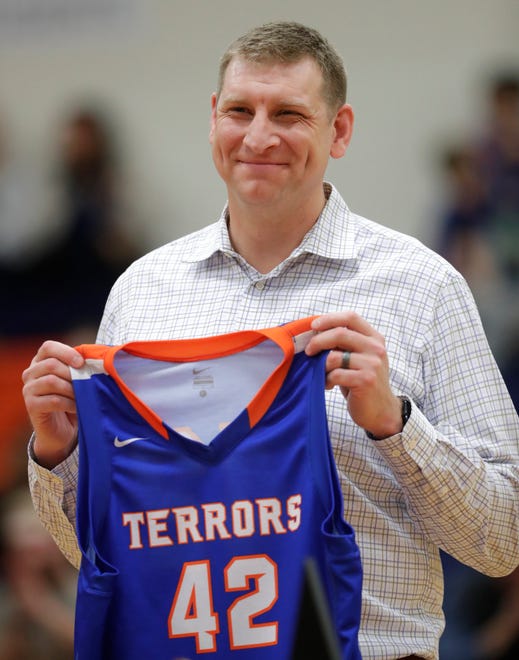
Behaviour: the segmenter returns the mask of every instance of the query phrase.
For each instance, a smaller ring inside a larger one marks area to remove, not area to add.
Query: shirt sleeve
[[[28,450],[29,457],[28,464],[29,486],[35,511],[43,525],[47,529],[62,552],[72,565],[79,569],[81,557],[76,535],[76,510],[78,475],[78,447],[61,463],[51,470],[47,470],[37,463],[33,452],[34,436],[30,440]],[[98,339],[98,343],[109,343],[112,336],[111,328],[116,327],[113,322],[110,301],[114,296],[110,294],[107,304],[107,310],[104,314]]]
[[[33,451],[34,435],[29,442],[29,461],[28,468],[29,486],[35,510],[39,518],[69,562],[78,569],[81,562],[81,556],[78,546],[75,530],[75,518],[78,468],[78,451],[77,446],[72,454],[52,470],[48,470],[39,465],[35,460]]]
[[[423,369],[426,394],[418,406],[414,401],[411,415],[402,433],[376,443],[377,448],[391,468],[403,491],[409,512],[415,524],[431,541],[462,562],[485,574],[498,576],[510,573],[519,563],[519,424],[517,414],[489,348],[473,298],[462,278],[453,278],[442,290],[424,353]]]

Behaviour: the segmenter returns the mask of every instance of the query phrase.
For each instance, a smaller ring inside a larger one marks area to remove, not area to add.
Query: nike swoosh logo
[[[123,447],[132,443],[140,440],[144,440],[146,438],[140,437],[135,437],[124,440],[118,440],[120,439],[116,436],[114,440],[114,446],[118,448]]]
[[[193,374],[196,375],[197,375],[209,369],[211,367],[207,367],[207,368],[198,369],[194,368],[192,370]]]

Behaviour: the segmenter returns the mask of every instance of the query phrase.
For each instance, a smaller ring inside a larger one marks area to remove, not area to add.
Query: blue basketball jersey
[[[82,556],[76,609],[75,660],[183,660],[201,657],[252,660],[290,659],[296,633],[305,559],[312,558],[320,574],[344,659],[360,659],[357,641],[361,604],[361,562],[353,531],[343,518],[342,498],[328,434],[324,393],[326,353],[310,358],[301,350],[311,334],[309,318],[274,328],[239,332],[201,339],[130,343],[120,346],[85,345],[77,348],[87,360],[80,370],[71,369],[78,411],[80,457],[76,532]]]

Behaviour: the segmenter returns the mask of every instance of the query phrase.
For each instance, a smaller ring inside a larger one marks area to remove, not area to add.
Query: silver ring
[[[351,353],[347,351],[344,351],[342,355],[342,359],[341,366],[342,369],[349,369],[350,365]]]

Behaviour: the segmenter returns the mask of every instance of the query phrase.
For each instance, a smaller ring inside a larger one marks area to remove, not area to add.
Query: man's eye
[[[283,117],[296,119],[298,118],[302,118],[303,115],[299,112],[292,110],[286,109],[288,110],[283,110],[278,113],[278,116]]]

